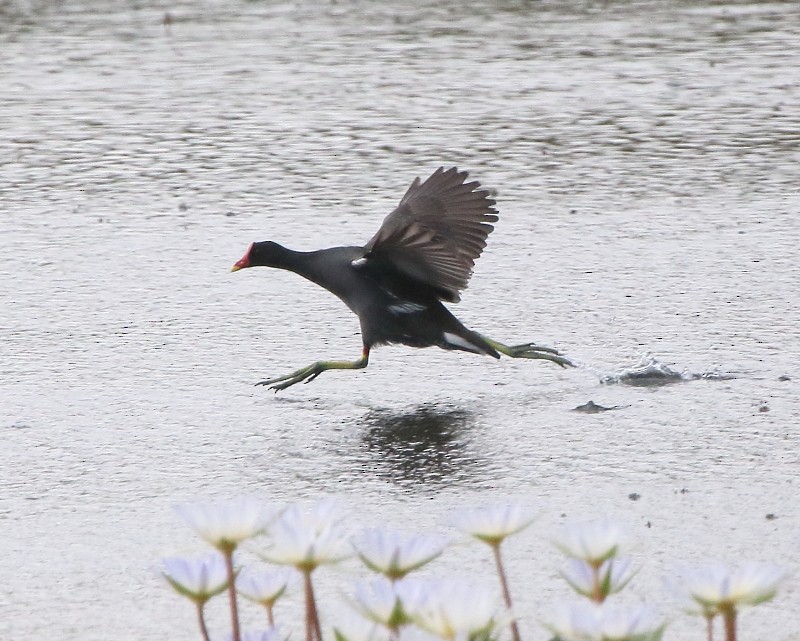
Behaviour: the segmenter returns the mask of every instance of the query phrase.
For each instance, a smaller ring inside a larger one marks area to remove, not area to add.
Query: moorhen
[[[442,301],[457,303],[460,299],[459,292],[467,286],[475,262],[486,245],[486,239],[498,217],[495,202],[477,181],[465,182],[468,172],[439,168],[424,182],[416,178],[394,211],[387,216],[375,236],[364,246],[343,246],[308,252],[293,251],[271,241],[253,242],[243,257],[231,267],[233,271],[256,266],[266,266],[292,271],[323,287],[338,297],[359,317],[363,343],[362,357],[354,361],[319,361],[288,374],[257,383],[278,391],[302,381],[309,382],[329,369],[358,369],[366,367],[371,348],[380,344],[399,343],[414,347],[436,346],[448,350],[461,350],[499,358],[501,354],[514,358],[543,359],[564,366],[572,366],[571,362],[556,350],[530,343],[508,347],[468,329],[443,305]]]

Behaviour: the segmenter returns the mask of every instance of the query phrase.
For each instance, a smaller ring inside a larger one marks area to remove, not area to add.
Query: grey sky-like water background
[[[513,497],[535,504],[542,515],[531,529],[508,542],[510,573],[525,641],[548,638],[539,623],[551,604],[569,596],[548,539],[559,524],[606,515],[629,526],[640,571],[623,600],[647,600],[673,620],[665,639],[703,639],[702,622],[679,615],[660,581],[680,562],[762,560],[793,571],[776,600],[741,617],[742,640],[800,640],[800,505],[799,490],[800,234],[800,5],[793,2],[310,2],[4,2],[0,7],[0,636],[7,639],[116,640],[196,639],[194,613],[157,576],[160,556],[203,550],[171,510],[183,500],[253,494],[278,503],[335,496],[350,508],[352,528],[389,523],[413,531],[453,531],[443,524],[453,509]],[[416,175],[427,175],[438,166],[458,165],[495,192],[501,218],[456,313],[466,324],[500,341],[553,344],[581,365],[569,371],[544,363],[395,347],[376,350],[366,371],[330,373],[276,396],[252,383],[322,358],[356,358],[360,349],[357,319],[333,296],[291,274],[265,270],[227,272],[252,240],[273,239],[300,250],[367,241]],[[431,574],[492,575],[485,549],[456,545],[431,567]],[[350,564],[320,573],[323,621],[332,624],[359,569]],[[647,387],[618,381],[648,358],[684,376],[682,381]],[[224,602],[210,611],[215,638],[225,638]],[[572,411],[590,401],[618,409],[594,414]],[[260,624],[260,612],[245,607],[245,624]]]

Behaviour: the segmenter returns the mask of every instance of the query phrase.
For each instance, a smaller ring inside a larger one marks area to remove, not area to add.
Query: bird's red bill
[[[250,259],[250,254],[254,244],[252,242],[247,251],[243,257],[232,266],[231,273],[251,266]]]

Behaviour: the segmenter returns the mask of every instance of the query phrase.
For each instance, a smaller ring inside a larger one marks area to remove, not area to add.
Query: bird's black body
[[[243,258],[234,265],[233,270],[257,266],[265,266],[292,271],[326,289],[341,299],[360,319],[364,349],[362,358],[356,361],[322,361],[282,377],[263,382],[277,391],[301,381],[308,382],[327,369],[354,369],[366,366],[371,347],[394,342],[414,347],[438,346],[444,349],[468,351],[499,358],[500,353],[517,358],[534,358],[550,360],[563,366],[571,363],[555,350],[530,344],[509,347],[468,330],[441,302],[457,302],[471,275],[475,260],[479,257],[498,217],[493,201],[477,182],[464,183],[468,173],[440,168],[424,182],[416,179],[393,212],[387,216],[377,234],[364,246],[344,246],[309,252],[297,252],[270,241],[253,243]]]
[[[309,252],[295,252],[269,240],[261,243],[254,243],[249,254],[252,265],[268,266],[292,271],[326,289],[342,300],[360,318],[362,338],[365,347],[396,343],[418,348],[436,346],[446,349],[456,349],[486,354],[499,358],[499,354],[479,335],[466,328],[440,301],[435,290],[424,283],[409,278],[385,265],[361,262],[366,252],[365,247],[349,246],[332,248]]]

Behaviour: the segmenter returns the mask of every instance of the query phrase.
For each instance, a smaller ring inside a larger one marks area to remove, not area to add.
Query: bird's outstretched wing
[[[417,177],[401,200],[397,208],[385,218],[380,229],[364,248],[366,261],[387,265],[404,275],[433,288],[440,299],[456,303],[460,298],[459,292],[467,286],[475,262],[486,246],[486,239],[498,218],[495,203],[477,181],[464,183],[469,173],[452,168],[445,170],[441,167],[422,183]]]

